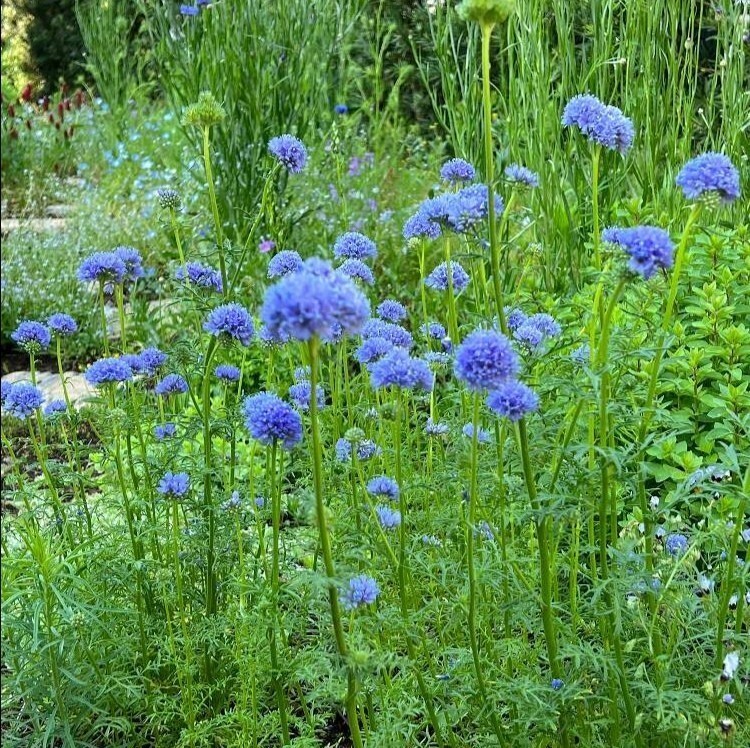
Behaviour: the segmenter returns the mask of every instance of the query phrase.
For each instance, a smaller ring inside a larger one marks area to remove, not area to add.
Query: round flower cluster
[[[4,389],[2,397],[2,405],[8,414],[22,420],[33,415],[37,409],[41,408],[44,398],[42,392],[37,387],[30,383],[26,382],[17,382],[12,384]]]
[[[414,343],[412,335],[409,331],[397,324],[385,321],[377,318],[372,318],[363,327],[361,333],[363,340],[367,340],[377,338],[383,339],[391,343],[392,346],[403,348],[408,350],[412,348]]]
[[[453,158],[445,163],[440,170],[440,175],[443,180],[449,183],[454,184],[465,182],[472,182],[475,178],[476,172],[473,166],[468,162],[459,158]]]
[[[26,350],[30,352],[38,352],[49,347],[51,340],[51,331],[47,326],[39,322],[26,320],[28,321],[22,321],[16,329],[11,335],[11,339]]]
[[[366,236],[358,232],[347,232],[337,238],[334,244],[333,253],[336,258],[361,260],[370,259],[374,259],[377,255],[377,248],[375,243]]]
[[[219,364],[214,370],[214,375],[220,380],[228,383],[231,382],[238,382],[241,376],[241,372],[239,368],[228,364]]]
[[[388,354],[394,347],[393,342],[381,337],[373,337],[364,340],[354,353],[354,357],[359,363],[367,365],[376,361]]]
[[[157,487],[157,491],[164,496],[168,498],[177,499],[183,498],[188,492],[190,487],[190,483],[188,474],[184,472],[174,473],[167,471],[162,478]]]
[[[301,172],[304,168],[308,159],[308,153],[303,143],[292,135],[288,134],[284,134],[273,138],[269,141],[268,148],[269,152],[290,172],[295,174]]]
[[[376,582],[373,578],[366,575],[360,575],[350,579],[343,597],[344,607],[348,610],[352,610],[375,602],[380,592],[379,588]]]
[[[209,266],[196,262],[189,262],[183,267],[179,267],[174,274],[177,280],[186,280],[192,285],[221,293],[223,289],[223,285],[220,272]]]
[[[364,262],[356,259],[347,259],[338,267],[338,271],[350,278],[354,280],[358,280],[367,285],[374,286],[375,280],[373,272]]]
[[[378,305],[376,310],[379,318],[388,322],[397,323],[401,321],[407,317],[407,309],[399,302],[392,299],[386,299]]]
[[[89,366],[84,375],[87,382],[95,387],[131,380],[133,375],[133,371],[131,367],[124,358],[111,357],[97,360]]]
[[[143,267],[143,258],[138,250],[129,246],[118,246],[113,250],[113,254],[119,258],[125,266],[126,270],[126,280],[135,281],[145,275],[145,271]]]
[[[61,399],[55,399],[48,403],[43,410],[44,416],[51,417],[67,412],[67,405],[65,401]]]
[[[455,374],[472,390],[485,390],[495,388],[516,377],[520,369],[520,363],[517,355],[507,337],[498,331],[478,329],[468,335],[457,349],[455,364]]]
[[[153,346],[145,349],[138,354],[131,354],[123,357],[132,370],[133,374],[141,374],[150,377],[155,376],[159,369],[166,363],[169,356]]]
[[[425,278],[424,282],[425,286],[434,290],[445,291],[449,291],[449,285],[447,263],[444,262],[439,265]],[[458,262],[452,260],[451,265],[451,278],[454,295],[467,287],[470,279],[468,274]]]
[[[122,283],[127,275],[127,268],[125,263],[115,252],[96,252],[83,260],[77,271],[77,277],[82,282],[115,283]]]
[[[616,150],[622,154],[626,154],[632,145],[635,133],[632,121],[623,114],[621,110],[616,107],[606,105],[594,96],[587,94],[574,96],[566,105],[562,118],[562,125],[567,126],[575,126],[592,142],[611,150]]]
[[[321,338],[357,334],[371,314],[369,302],[359,288],[344,274],[333,269],[330,264],[316,258],[304,262],[303,268],[285,276],[267,290],[262,307],[261,317],[270,334],[275,337],[308,340],[316,335]]]
[[[530,412],[537,411],[539,404],[538,395],[526,385],[518,381],[509,380],[493,390],[487,398],[487,404],[490,409],[500,416],[505,417],[514,422],[518,421]]]
[[[265,446],[270,446],[279,442],[286,449],[290,449],[297,445],[302,438],[302,422],[299,413],[275,394],[266,392],[260,392],[245,399],[242,407],[242,411],[245,418],[245,425],[251,436]]]
[[[170,189],[157,189],[157,195],[160,207],[164,209],[175,210],[179,210],[181,203],[180,195],[176,190]]]
[[[386,498],[392,501],[398,501],[400,493],[399,487],[396,481],[384,475],[380,475],[369,480],[366,487],[367,492],[373,496]]]
[[[402,348],[394,348],[390,353],[373,363],[370,367],[370,374],[372,386],[376,389],[394,387],[409,389],[431,391],[434,384],[434,375],[428,364],[422,359],[410,357],[408,352]]]
[[[519,187],[531,188],[535,188],[539,186],[539,178],[538,174],[523,166],[516,164],[512,164],[505,168],[504,173],[508,181]]]
[[[667,231],[657,227],[644,225],[627,228],[612,227],[604,230],[602,234],[602,241],[620,246],[630,257],[628,266],[632,273],[642,276],[645,280],[652,277],[658,269],[668,269],[672,267],[673,261],[674,246]]]
[[[382,527],[387,530],[395,529],[401,525],[401,515],[399,511],[387,506],[380,505],[375,508],[375,512]]]
[[[172,373],[167,375],[154,386],[154,393],[158,396],[167,397],[173,394],[181,394],[188,391],[188,384],[184,377],[180,375]]]
[[[356,447],[354,454],[359,461],[366,461],[381,454],[383,450],[372,441],[367,439],[356,441]],[[341,462],[349,462],[352,458],[352,441],[345,438],[341,438],[336,442],[335,449],[336,459]]]
[[[165,439],[173,437],[176,433],[176,425],[173,423],[166,423],[164,424],[157,424],[154,428],[154,434],[157,440],[161,441]]]
[[[250,345],[254,332],[254,328],[251,316],[245,308],[235,302],[217,307],[209,314],[203,328],[207,332],[219,338],[233,339],[238,341],[244,346]]]
[[[739,174],[729,158],[724,154],[713,152],[708,152],[687,162],[676,177],[676,183],[683,191],[684,196],[688,199],[695,200],[712,195],[717,195],[722,202],[726,204],[731,203],[740,196],[740,183]]]
[[[299,380],[289,388],[289,396],[299,410],[307,412],[310,408],[312,393],[312,386],[310,381],[306,380]],[[316,401],[317,409],[319,410],[325,407],[325,393],[323,388],[320,384],[316,384]]]
[[[77,323],[71,316],[64,313],[54,313],[48,318],[47,323],[48,327],[56,334],[60,336],[73,335],[78,329]]]
[[[268,278],[275,278],[284,276],[302,269],[303,265],[302,259],[298,252],[291,250],[282,250],[271,258],[268,265],[267,274]]]

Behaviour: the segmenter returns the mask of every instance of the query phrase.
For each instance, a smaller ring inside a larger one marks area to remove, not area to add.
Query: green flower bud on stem
[[[220,123],[226,118],[226,111],[210,92],[203,92],[200,93],[197,103],[192,104],[187,107],[183,116],[183,126],[209,127]]]
[[[484,27],[488,26],[491,27],[506,21],[510,14],[514,12],[516,4],[515,0],[463,0],[457,7],[457,11],[460,17],[466,21],[473,21],[478,23]]]

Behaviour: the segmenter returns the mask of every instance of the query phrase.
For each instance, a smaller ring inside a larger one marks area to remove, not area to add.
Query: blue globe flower
[[[374,286],[375,280],[373,272],[364,262],[354,259],[347,259],[337,268],[340,272],[354,280],[358,280],[367,285]]]
[[[674,245],[666,231],[658,227],[644,225],[627,228],[620,228],[616,227],[605,229],[602,235],[603,241],[617,245],[629,255],[630,259],[628,265],[630,271],[647,279],[654,275],[658,269],[670,269],[673,264]]]
[[[519,420],[529,413],[537,410],[539,405],[539,398],[533,390],[521,382],[509,380],[490,392],[487,399],[487,404],[490,409],[500,416],[515,422]]]
[[[390,353],[371,364],[370,369],[371,385],[376,389],[394,387],[409,389],[431,391],[434,384],[434,375],[429,366],[424,360],[410,357],[408,352],[402,348],[394,348]]]
[[[424,282],[425,286],[434,290],[445,291],[449,290],[447,263],[444,262],[439,265],[425,278]],[[470,279],[468,274],[458,262],[452,260],[451,265],[452,286],[454,294],[459,292],[467,287]]]
[[[299,253],[293,250],[282,250],[272,257],[268,264],[267,277],[272,278],[282,277],[288,274],[302,269],[303,265],[303,261]]]
[[[121,283],[125,279],[127,272],[127,268],[125,262],[113,252],[97,252],[84,259],[79,267],[77,275],[79,280],[83,282],[116,283]]]
[[[35,386],[30,383],[24,382],[13,383],[6,391],[4,395],[3,406],[8,414],[22,420],[33,415],[37,409],[41,407],[44,400],[42,392]]]
[[[75,321],[70,315],[62,313],[53,313],[47,321],[48,327],[56,334],[60,336],[72,335],[79,329]]]
[[[268,148],[269,152],[290,172],[295,174],[301,172],[304,168],[308,159],[308,153],[303,143],[295,137],[289,134],[284,134],[273,138],[269,141]]]
[[[167,471],[162,478],[157,487],[158,492],[167,498],[178,499],[184,498],[187,494],[190,488],[190,482],[188,474],[184,472],[174,473]]]
[[[443,180],[452,184],[464,182],[470,182],[476,177],[476,172],[473,166],[468,162],[459,158],[453,158],[446,162],[442,167],[440,171],[440,175]]]
[[[343,258],[359,260],[374,259],[377,255],[377,248],[375,243],[366,236],[358,232],[347,232],[337,238],[334,244],[333,253],[336,258]]]
[[[504,173],[509,182],[520,187],[535,188],[539,186],[539,175],[526,167],[516,164],[512,164],[505,168]]]
[[[245,399],[242,409],[245,420],[245,425],[251,436],[267,447],[279,442],[286,449],[290,449],[297,445],[302,438],[302,422],[299,413],[275,394],[266,392],[260,392]]]
[[[221,339],[233,339],[238,341],[244,346],[249,346],[254,334],[254,326],[249,312],[242,306],[236,303],[230,303],[218,307],[209,313],[202,329]]]
[[[180,375],[172,373],[167,375],[154,386],[154,393],[158,396],[167,397],[173,394],[181,394],[188,391],[188,384],[184,377]]]
[[[380,592],[379,588],[376,582],[373,578],[366,575],[360,575],[351,579],[343,596],[343,605],[348,610],[352,610],[375,602]]]
[[[285,276],[267,290],[260,316],[271,335],[283,339],[308,340],[315,336],[322,338],[357,334],[371,314],[369,302],[360,289],[343,273],[333,270],[329,264],[316,258],[305,262],[303,269]]]
[[[175,278],[179,280],[187,280],[191,285],[221,293],[223,289],[223,284],[220,272],[211,267],[198,262],[189,262],[183,267],[178,267],[175,273]]]
[[[241,376],[241,372],[239,368],[232,365],[224,364],[219,364],[214,370],[214,375],[220,380],[228,383],[231,382],[238,382]]]
[[[507,337],[501,333],[494,330],[478,329],[468,335],[458,348],[456,353],[455,370],[456,375],[470,390],[481,390],[497,388],[509,380],[516,377],[520,369],[520,363],[517,355]]]
[[[51,333],[49,328],[41,323],[27,320],[28,321],[22,321],[11,335],[11,339],[28,351],[38,352],[49,347],[51,340]]]
[[[381,497],[386,498],[391,501],[398,501],[400,494],[400,490],[397,482],[391,478],[384,475],[380,475],[369,480],[366,486],[368,493],[376,497]]]
[[[408,315],[407,311],[403,304],[393,299],[386,299],[378,305],[376,311],[379,317],[380,318],[388,322],[397,323],[405,319]]]
[[[566,106],[562,118],[562,125],[567,126],[576,126],[589,140],[610,150],[616,150],[624,155],[631,148],[634,137],[634,129],[632,121],[623,114],[621,110],[616,107],[606,105],[592,95],[585,94],[573,97]]]
[[[723,203],[727,204],[732,202],[740,196],[740,183],[739,174],[729,158],[724,154],[713,152],[709,152],[692,159],[686,163],[677,176],[676,183],[683,191],[684,196],[691,200],[697,200],[707,195],[716,194]]]
[[[132,380],[133,372],[131,367],[124,358],[110,357],[101,359],[96,361],[90,365],[84,375],[87,382],[93,386],[98,387],[110,384]]]

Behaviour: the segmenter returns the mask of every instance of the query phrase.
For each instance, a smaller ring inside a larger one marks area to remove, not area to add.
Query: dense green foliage
[[[34,129],[9,140],[16,113],[3,115],[3,137],[18,156],[3,172],[4,200],[28,217],[61,200],[75,206],[60,235],[15,231],[2,241],[2,344],[7,351],[20,321],[71,313],[80,331],[61,341],[62,358],[83,369],[92,361],[157,346],[170,356],[160,372],[97,388],[75,410],[18,419],[5,400],[2,428],[2,727],[9,746],[173,748],[328,747],[742,747],[750,742],[750,233],[746,20],[739,5],[676,2],[521,3],[506,24],[482,31],[459,20],[453,3],[319,2],[311,24],[308,3],[244,3],[221,0],[185,16],[174,2],[128,4],[154,45],[146,65],[127,59],[134,36],[111,13],[81,18],[101,96],[82,112],[64,157]],[[338,236],[359,230],[377,244],[373,286],[359,285],[374,310],[387,297],[403,303],[415,358],[432,359],[434,389],[373,387],[374,370],[356,359],[360,338],[261,343],[260,326],[271,261],[282,248],[331,261]],[[518,422],[499,417],[456,371],[456,350],[476,328],[507,332],[539,405]],[[449,192],[439,168],[452,155],[469,158],[505,204],[493,223],[485,211],[472,230],[407,241],[402,227],[424,198]],[[291,450],[252,437],[244,399],[266,389],[294,403],[290,388],[301,379],[324,389],[323,408],[298,405],[302,441]],[[559,121],[570,97],[588,91],[632,117],[636,137],[623,154],[596,145]],[[741,196],[688,200],[674,179],[689,159],[710,149],[726,153],[740,173]],[[674,261],[645,279],[630,270],[624,248],[601,240],[602,228],[660,226],[672,237]],[[120,244],[138,248],[147,271],[136,280],[102,285],[77,280],[82,259]],[[249,346],[208,333],[208,314],[230,301],[250,310],[257,333]],[[560,329],[535,348],[508,326],[508,310],[552,314]],[[286,131],[302,136],[310,157],[297,174],[284,169],[267,150],[268,139]],[[462,264],[471,280],[461,292],[428,290],[424,277],[443,261]],[[184,261],[205,263],[224,279],[220,292],[178,279]],[[364,574],[375,579],[378,599],[348,608],[349,580]],[[503,172],[514,161],[539,173],[539,187],[522,189]],[[399,485],[395,501],[368,492],[369,480],[385,474]],[[185,391],[159,396],[157,384],[168,373],[184,377]],[[56,367],[54,342],[46,352],[29,348],[30,366]],[[213,375],[217,363],[238,366],[241,380],[227,384]],[[450,340],[421,331],[428,321],[444,324]],[[190,486],[182,494],[168,476],[184,473]],[[377,445],[374,455],[357,455],[366,439]]]

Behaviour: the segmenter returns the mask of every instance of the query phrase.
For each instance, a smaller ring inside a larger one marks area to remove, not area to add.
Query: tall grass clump
[[[544,201],[563,202],[565,187],[522,157],[500,162],[493,78],[507,60],[491,51],[518,23],[513,0],[462,0],[457,17],[478,35],[476,78],[482,105],[473,133],[476,164],[459,155],[428,175],[429,193],[401,195],[402,216],[379,216],[376,243],[357,195],[334,196],[337,160],[322,161],[331,200],[322,212],[320,240],[296,247],[234,245],[235,220],[219,196],[215,145],[234,126],[235,110],[205,90],[181,112],[206,184],[203,232],[193,231],[180,193],[167,184],[157,195],[159,230],[170,235],[178,256],[158,273],[160,299],[176,311],[180,325],[155,326],[148,337],[133,326],[127,310],[152,275],[138,248],[121,246],[84,257],[77,274],[90,319],[101,327],[101,352],[84,374],[95,394],[79,412],[68,401],[46,402],[36,379],[37,361],[52,345],[60,359],[80,322],[63,309],[47,320],[22,320],[12,338],[29,357],[30,379],[2,387],[4,488],[17,513],[3,520],[2,641],[10,735],[40,744],[158,746],[585,746],[747,745],[748,673],[750,434],[747,227],[745,170],[719,146],[670,155],[666,205],[636,202],[625,174],[645,148],[636,110],[588,91],[588,73],[556,112],[549,154],[567,184],[580,183],[570,220],[581,242],[567,260],[576,282],[553,294],[542,281],[543,219]],[[279,131],[257,147],[261,184],[249,234],[286,208],[269,195],[277,179],[302,193],[313,175],[317,145]],[[244,282],[250,262],[266,271],[264,282]],[[558,140],[580,154],[577,164],[554,148]],[[107,324],[106,308],[116,309],[119,335]],[[214,10],[188,11],[188,22]],[[347,227],[330,240],[330,225]]]

